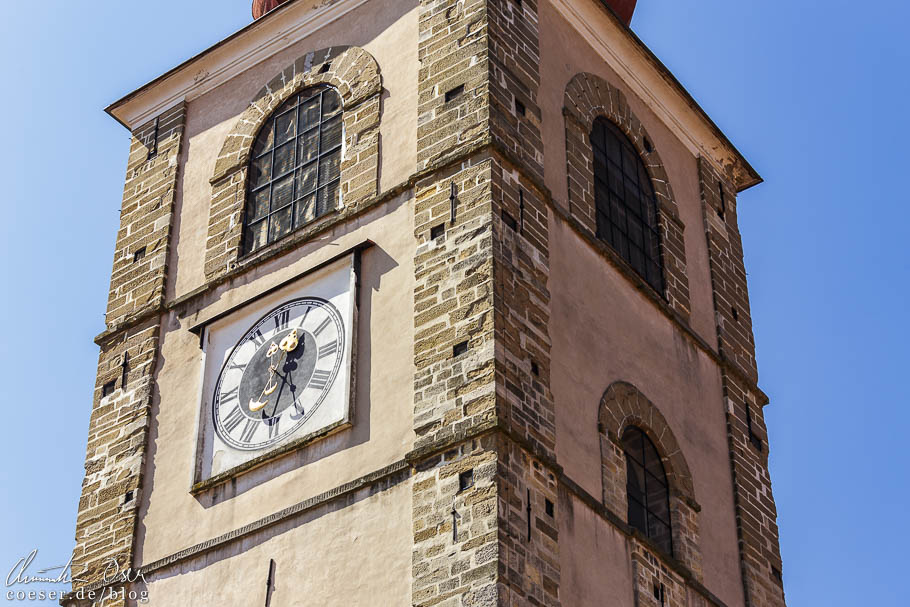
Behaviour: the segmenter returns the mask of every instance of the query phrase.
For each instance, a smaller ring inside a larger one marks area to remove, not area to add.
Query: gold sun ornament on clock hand
[[[280,352],[278,360],[269,364],[269,377],[260,395],[257,399],[250,401],[249,408],[250,412],[256,412],[260,411],[266,407],[269,401],[265,397],[272,394],[278,387],[278,383],[275,380],[275,375],[285,355],[295,350],[299,344],[299,338],[297,329],[293,329],[288,335],[283,338],[279,344],[271,343],[265,355],[270,359]]]

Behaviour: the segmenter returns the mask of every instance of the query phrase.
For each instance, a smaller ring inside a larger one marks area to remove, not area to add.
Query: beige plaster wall
[[[270,607],[294,607],[302,605],[325,607],[343,607],[375,605],[401,606],[410,604],[411,592],[411,493],[410,482],[403,483],[372,495],[358,495],[354,502],[327,506],[243,540],[241,553],[240,542],[150,576],[146,589],[150,607],[165,607],[198,605],[202,599],[205,605],[264,605],[270,558],[276,561],[275,582]],[[191,575],[204,567],[205,575]]]
[[[563,17],[548,0],[541,0],[539,8],[540,24],[541,74],[547,75],[542,80],[539,102],[543,118],[542,125],[545,159],[545,182],[561,208],[567,208],[565,129],[563,113],[565,87],[577,73],[586,72],[598,75],[624,92],[631,108],[644,126],[663,160],[685,229],[684,236],[691,305],[691,328],[715,348],[717,343],[707,252],[696,159],[690,151],[638,96],[632,93],[629,87],[579,33]],[[599,31],[608,32],[612,29],[607,22],[609,18],[603,11],[594,11],[599,20],[590,25]],[[631,66],[633,70],[654,69],[642,61],[640,65]],[[598,0],[581,0],[593,3]]]
[[[560,577],[560,600],[564,607],[592,607],[633,604],[633,569],[626,537],[614,527],[605,521],[584,504],[569,494],[562,492],[559,497]],[[572,546],[569,550],[562,549],[563,546]]]
[[[552,294],[550,332],[553,343],[551,354],[551,385],[557,408],[557,457],[567,474],[594,496],[602,496],[597,420],[600,401],[609,384],[621,379],[637,386],[665,416],[679,442],[693,477],[696,500],[703,506],[699,519],[706,586],[730,605],[742,604],[731,476],[719,372],[714,362],[689,342],[672,323],[639,292],[629,287],[627,280],[577,235],[567,224],[551,215],[550,238],[550,290]],[[560,538],[568,547],[581,539],[570,533]]]
[[[551,383],[557,409],[557,457],[567,474],[594,496],[602,496],[597,425],[599,402],[609,384],[622,379],[635,385],[659,408],[675,432],[693,476],[697,500],[703,508],[699,517],[705,585],[730,606],[743,604],[729,459],[719,370],[714,362],[696,347],[652,304],[564,222],[550,212],[550,288],[552,304],[549,332],[553,341]],[[540,94],[545,150],[545,180],[558,204],[565,207],[567,196],[564,118],[562,113],[565,85],[578,72],[593,72],[624,91],[633,111],[645,126],[664,162],[685,228],[684,235],[691,300],[691,328],[709,344],[716,344],[706,240],[704,234],[696,157],[630,88],[547,0],[540,3],[541,39],[541,73],[545,75]],[[612,558],[603,550],[626,552],[619,539],[595,539],[610,533],[598,531],[595,521],[578,521],[581,504],[575,503],[574,526],[563,520],[559,544],[579,548],[561,552],[562,575],[574,582],[561,586],[578,595],[572,605],[601,604],[592,599],[610,576],[600,566],[595,576],[589,568],[600,560]],[[619,563],[622,577],[631,576],[631,568]],[[593,24],[599,31],[610,32],[607,22]],[[632,69],[650,69],[643,64]]]
[[[203,266],[212,188],[209,182],[213,174],[217,155],[237,119],[262,87],[292,62],[308,52],[336,45],[359,46],[371,54],[379,64],[383,87],[380,134],[380,192],[405,181],[416,169],[417,77],[419,65],[417,58],[418,12],[416,0],[384,0],[368,2],[302,40],[284,49],[221,86],[188,103],[185,136],[176,204],[175,248],[169,276],[168,299],[179,297],[204,284]]]
[[[298,249],[263,265],[206,296],[195,309],[172,312],[164,321],[161,355],[157,372],[158,390],[154,402],[146,482],[140,514],[138,563],[147,563],[228,532],[400,460],[412,447],[413,370],[413,215],[407,193]],[[195,468],[197,422],[200,412],[201,353],[198,336],[187,329],[302,274],[367,239],[376,243],[363,253],[355,411],[353,427],[319,441],[267,465],[237,477],[235,481],[195,497],[189,493]]]

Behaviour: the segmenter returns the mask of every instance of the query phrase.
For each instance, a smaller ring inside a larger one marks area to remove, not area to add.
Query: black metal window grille
[[[597,236],[611,246],[649,285],[662,294],[663,290],[662,263],[657,203],[650,177],[637,151],[627,137],[608,119],[601,117],[595,120],[591,134],[594,170]]]
[[[248,181],[246,210],[244,220],[244,253],[250,253],[276,241],[313,220],[333,210],[338,206],[343,134],[342,103],[338,92],[328,86],[306,90],[290,98],[276,110],[263,127],[254,143]]]
[[[641,429],[631,426],[623,433],[622,442],[627,464],[628,524],[639,530],[668,554],[672,555],[672,539],[669,502],[669,490],[665,472],[657,451],[652,442]]]

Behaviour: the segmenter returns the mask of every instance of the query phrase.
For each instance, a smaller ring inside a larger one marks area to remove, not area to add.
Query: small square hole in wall
[[[320,74],[324,74],[328,72],[330,68],[331,64],[330,62],[325,62],[322,66],[319,71]]]
[[[463,93],[466,87],[462,84],[452,89],[445,93],[445,101],[447,104]]]
[[[539,377],[540,373],[540,371],[538,363],[534,361],[531,361],[531,371],[533,375]]]
[[[771,568],[771,572],[773,577],[778,583],[782,584],[782,575],[781,571],[777,568],[773,566]]]
[[[501,216],[502,220],[511,230],[516,231],[517,229],[517,222],[513,216],[506,211],[502,209]]]
[[[731,307],[731,313],[733,317],[734,320],[737,321],[739,320],[739,316],[738,311],[736,307]]]
[[[643,146],[646,152],[646,153],[650,154],[653,150],[653,146],[650,140],[646,137],[644,137],[643,140]]]
[[[554,513],[555,509],[554,504],[549,499],[545,499],[545,510],[547,515],[552,518],[554,517]]]
[[[133,259],[133,263],[136,263],[144,259],[146,252],[146,247],[142,247],[134,252]]]
[[[436,240],[442,237],[445,233],[445,223],[437,225],[431,228],[430,236],[431,240]]]
[[[453,356],[456,357],[461,355],[467,352],[468,348],[468,341],[463,341],[453,346]]]
[[[526,116],[526,109],[523,103],[517,99],[515,99],[515,112],[517,116],[522,117]]]
[[[134,494],[133,490],[129,490],[131,491],[127,491],[124,497],[124,503],[127,503],[133,500]]]
[[[116,381],[111,381],[106,383],[102,387],[102,398],[109,396],[115,391],[116,385]]]
[[[459,492],[464,491],[474,486],[474,473],[472,468],[468,470],[464,471],[459,474]]]

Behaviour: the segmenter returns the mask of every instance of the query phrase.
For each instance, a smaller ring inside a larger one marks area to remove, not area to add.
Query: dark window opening
[[[145,258],[146,252],[146,247],[142,247],[134,252],[133,263],[137,263]]]
[[[669,488],[662,462],[654,445],[641,429],[631,426],[623,433],[622,442],[627,464],[628,523],[640,531],[666,553],[672,555],[672,540],[669,501]]]
[[[473,469],[472,469],[459,473],[459,491],[464,491],[474,486],[474,476]]]
[[[545,499],[545,509],[546,513],[550,518],[554,517],[555,507],[552,501]]]
[[[131,490],[126,492],[124,499],[124,503],[127,503],[133,500],[134,494],[135,493]]]
[[[467,352],[468,348],[468,342],[464,341],[457,344],[453,346],[453,356],[456,357],[461,355]]]
[[[737,321],[739,320],[739,316],[738,311],[736,307],[731,307],[731,313],[733,317],[734,320]]]
[[[602,117],[595,120],[591,135],[593,154],[597,237],[604,241],[631,266],[634,271],[659,293],[663,293],[663,267],[657,202],[650,177],[637,151],[627,137],[610,121]]]
[[[115,391],[116,387],[116,381],[109,381],[102,386],[102,398],[109,396]]]
[[[782,572],[777,568],[773,566],[771,568],[772,575],[777,582],[781,584],[782,584],[783,580],[782,579]]]
[[[506,211],[502,209],[501,216],[503,221],[511,230],[516,231],[518,226],[517,222],[513,216]]]
[[[724,219],[726,210],[726,203],[724,190],[723,183],[719,181],[718,183],[719,199],[719,203],[720,205],[717,211],[718,216],[722,219]]]
[[[653,147],[650,141],[647,137],[643,137],[643,145],[644,147],[646,152],[650,154],[653,150]]]
[[[463,93],[466,87],[462,84],[446,92],[445,97],[445,102],[448,103]]]
[[[515,111],[518,116],[522,117],[526,115],[526,110],[525,106],[522,102],[515,98]]]
[[[538,376],[539,378],[540,372],[540,371],[538,363],[532,360],[531,365],[531,371],[534,376]]]
[[[431,240],[435,240],[443,236],[445,232],[445,224],[440,224],[431,228],[431,232],[430,234]]]
[[[280,239],[338,207],[343,131],[341,98],[334,89],[323,86],[306,90],[288,99],[277,109],[262,128],[253,146],[248,178],[247,199],[244,221],[244,253],[250,253]]]
[[[320,75],[328,72],[330,68],[331,64],[330,62],[325,62],[322,66],[319,71]]]
[[[746,416],[747,432],[750,443],[759,451],[763,449],[761,438],[754,432],[751,412],[751,408],[747,403],[745,407]]]

